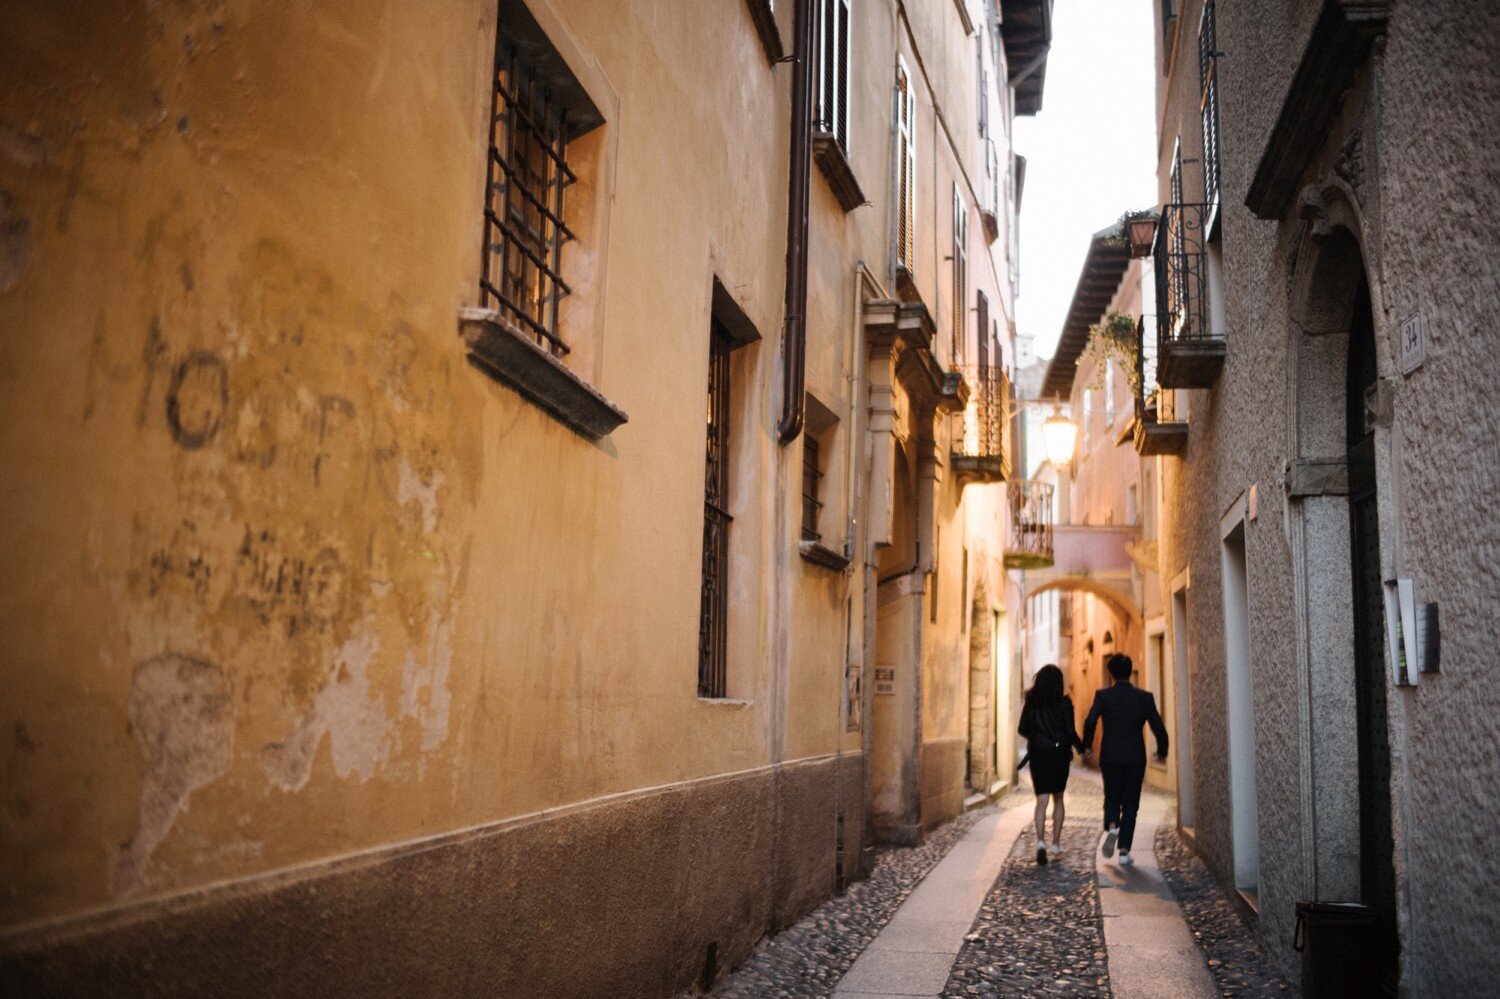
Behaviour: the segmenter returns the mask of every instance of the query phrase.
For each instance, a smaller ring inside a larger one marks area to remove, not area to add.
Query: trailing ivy
[[[1103,388],[1108,361],[1112,359],[1125,371],[1132,393],[1138,395],[1140,390],[1140,374],[1138,360],[1140,347],[1136,320],[1129,315],[1111,310],[1107,312],[1103,320],[1089,327],[1089,337],[1083,355],[1094,363],[1094,377],[1089,389],[1097,391]]]

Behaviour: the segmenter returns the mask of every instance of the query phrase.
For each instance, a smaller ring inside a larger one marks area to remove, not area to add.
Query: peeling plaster
[[[437,494],[443,484],[444,476],[440,470],[434,472],[430,482],[421,478],[412,467],[408,460],[403,455],[399,469],[399,480],[397,492],[397,502],[403,505],[415,502],[421,510],[424,531],[429,534],[436,531],[438,516]]]
[[[386,729],[383,698],[370,692],[370,668],[381,643],[366,619],[366,628],[351,636],[336,653],[334,669],[314,699],[311,711],[284,741],[267,744],[260,752],[261,768],[273,783],[289,793],[301,790],[309,781],[317,748],[325,732],[329,734],[335,773],[342,779],[355,774],[362,783],[370,779],[390,755],[390,739]]]
[[[226,773],[233,759],[234,720],[231,687],[223,672],[211,663],[169,653],[140,663],[136,669],[128,707],[130,724],[140,746],[143,772],[137,831],[130,841],[122,846],[116,862],[114,888],[117,896],[134,894],[145,887],[147,866],[154,850],[165,839],[179,812],[186,811],[191,794]]]
[[[421,747],[424,752],[434,749],[446,739],[448,733],[451,697],[448,680],[452,660],[451,625],[439,622],[435,612],[430,623],[426,666],[419,661],[415,649],[409,649],[402,669],[402,716],[418,718],[422,732]]]
[[[421,730],[421,749],[428,752],[445,742],[449,729],[451,698],[448,682],[453,655],[451,625],[442,622],[434,611],[429,626],[424,657],[419,657],[417,648],[408,648],[401,669],[401,693],[398,715],[390,717],[385,697],[372,689],[372,668],[376,665],[381,642],[373,630],[374,617],[366,618],[364,628],[339,647],[331,674],[315,696],[311,710],[284,740],[266,745],[259,754],[262,770],[273,784],[287,792],[299,792],[310,780],[315,758],[324,733],[329,736],[334,771],[341,780],[354,776],[362,783],[372,778],[400,748],[398,725],[405,718],[416,718]]]

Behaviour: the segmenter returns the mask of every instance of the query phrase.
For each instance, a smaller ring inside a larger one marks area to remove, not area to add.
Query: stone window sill
[[[850,565],[850,560],[847,556],[824,545],[821,542],[803,539],[799,543],[800,556],[805,560],[813,564],[836,571],[842,571]]]
[[[555,357],[502,318],[496,310],[465,308],[460,311],[459,328],[471,358],[479,369],[499,380],[581,436],[594,440],[602,438],[627,421],[627,415]]]
[[[859,186],[843,149],[831,133],[817,130],[813,135],[814,156],[820,170],[823,174],[842,209],[846,212],[851,211],[865,203],[865,198]]]

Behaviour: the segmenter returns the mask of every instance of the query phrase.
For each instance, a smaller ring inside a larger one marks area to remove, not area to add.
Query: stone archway
[[[1298,630],[1299,683],[1308,733],[1303,742],[1303,812],[1312,826],[1303,844],[1315,898],[1360,900],[1374,908],[1382,926],[1382,974],[1394,995],[1398,955],[1386,671],[1384,664],[1380,514],[1376,470],[1376,434],[1388,432],[1380,370],[1387,363],[1377,331],[1379,284],[1369,258],[1357,199],[1339,182],[1331,181],[1302,194],[1305,222],[1291,234],[1288,247],[1290,456],[1288,487]]]

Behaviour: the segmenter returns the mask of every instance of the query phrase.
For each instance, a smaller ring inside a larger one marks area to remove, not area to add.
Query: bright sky
[[[1018,332],[1035,336],[1038,355],[1051,356],[1060,334],[1091,235],[1118,219],[1126,209],[1154,206],[1156,192],[1154,28],[1151,0],[1055,0],[1054,37],[1046,71],[1042,112],[1034,117],[1016,119],[1014,146],[1028,160],[1020,223],[1020,297],[1017,304]]]

